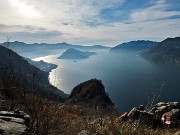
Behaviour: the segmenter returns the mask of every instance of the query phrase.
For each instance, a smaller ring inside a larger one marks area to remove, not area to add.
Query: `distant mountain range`
[[[58,96],[58,99],[63,100],[63,98],[66,98],[67,96],[65,93],[53,86],[49,83],[49,73],[47,72],[42,71],[38,68],[32,65],[26,60],[15,52],[3,46],[0,46],[0,80],[6,88],[7,85],[9,89],[18,87],[22,88],[21,87],[29,91],[29,92],[34,91],[35,91],[41,95],[47,97],[51,98],[49,97],[53,96],[52,100],[53,99],[56,99]]]
[[[180,37],[177,37],[173,38],[168,38],[158,44],[157,45],[146,52],[142,54],[142,56],[152,61],[157,63],[174,64],[180,64]]]
[[[65,51],[62,55],[57,58],[60,59],[86,59],[90,57],[91,55],[95,55],[96,53],[95,52],[83,51],[78,50],[73,48],[69,48],[69,49]]]
[[[102,45],[95,45],[89,46],[77,45],[69,44],[65,42],[53,44],[43,43],[36,43],[28,44],[23,42],[15,41],[13,42],[6,42],[2,43],[2,45],[7,47],[8,46],[10,48],[12,48],[16,50],[17,49],[24,48],[28,48],[26,49],[31,48],[31,49],[36,48],[47,48],[51,49],[55,48],[62,49],[67,49],[71,48],[80,49],[107,49],[111,47],[107,47]]]
[[[168,38],[161,42],[157,42],[146,40],[148,41],[142,40],[132,41],[120,44],[116,46],[111,48],[100,45],[88,46],[75,45],[66,43],[65,42],[61,43],[52,44],[42,43],[27,44],[23,42],[17,42],[19,41],[11,42],[4,42],[2,45],[11,49],[19,54],[24,54],[32,58],[35,57],[45,56],[49,55],[53,55],[57,54],[57,50],[60,49],[66,50],[59,58],[64,59],[78,59],[87,58],[91,55],[95,53],[93,52],[87,52],[87,50],[100,49],[110,49],[110,52],[118,52],[122,50],[131,51],[136,51],[145,52],[141,55],[145,58],[155,62],[168,63],[180,63],[179,57],[180,53],[179,45],[180,41],[180,37],[175,37],[177,38]],[[70,48],[75,48],[73,49],[68,50]],[[78,50],[83,50],[85,51],[80,51]]]
[[[153,47],[159,43],[157,42],[151,41],[139,40],[137,41],[132,41],[125,43],[123,43],[112,48],[111,49],[110,51],[113,52],[118,52],[120,50],[133,50],[131,51],[136,50],[134,51],[138,50],[142,50],[149,49]]]
[[[49,55],[54,55],[58,54],[58,49],[59,51],[64,50],[66,50],[70,48],[78,49],[86,51],[92,50],[103,49],[110,49],[110,47],[108,47],[101,45],[84,46],[80,45],[69,44],[64,42],[62,43],[51,44],[43,43],[38,43],[28,44],[23,42],[15,41],[13,42],[5,42],[1,44],[6,47],[7,47],[12,50],[16,52],[24,57],[30,58],[34,59],[33,58],[41,57]]]

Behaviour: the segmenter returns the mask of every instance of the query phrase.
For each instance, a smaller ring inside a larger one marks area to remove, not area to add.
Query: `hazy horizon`
[[[65,42],[65,41],[53,43],[39,42],[40,43],[34,42],[31,43],[27,42],[20,41],[14,40],[14,41],[10,39],[12,38],[8,37],[10,40],[8,42],[10,42],[10,43],[15,42],[22,42],[26,44],[54,44],[52,45],[56,44],[60,44],[63,43],[72,45],[87,46],[94,46],[98,45],[96,46],[101,45],[107,47],[112,48],[123,43],[127,43],[133,41],[151,41],[153,40],[147,40],[149,39],[146,40],[142,40],[144,39],[140,40],[142,39],[133,40],[125,42],[121,42],[118,44],[107,46],[109,45],[99,44],[92,44],[88,45],[84,44],[76,44]],[[160,42],[164,40],[166,39],[164,39],[160,41],[156,41],[154,39],[153,42]],[[1,43],[3,43],[7,42],[8,41],[7,40],[3,42]],[[174,37],[166,37],[169,38],[176,38]]]

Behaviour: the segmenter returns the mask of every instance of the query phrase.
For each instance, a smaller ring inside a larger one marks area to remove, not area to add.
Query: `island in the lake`
[[[65,51],[62,55],[57,58],[60,59],[86,59],[90,57],[92,55],[98,54],[96,52],[82,51],[72,48],[69,48],[69,49]]]

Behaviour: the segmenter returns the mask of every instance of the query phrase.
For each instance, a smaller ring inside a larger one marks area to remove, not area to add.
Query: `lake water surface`
[[[95,78],[102,80],[103,84],[105,85],[105,89],[108,93],[110,97],[117,107],[119,111],[129,111],[132,107],[137,106],[141,104],[148,106],[151,102],[166,101],[180,101],[180,67],[166,66],[158,65],[146,60],[139,56],[137,52],[127,51],[122,51],[118,53],[110,53],[109,50],[101,50],[103,51],[95,50],[98,54],[93,56],[88,59],[77,60],[57,59],[57,57],[61,55],[62,51],[57,55],[52,55],[44,57],[37,58],[34,60],[43,60],[47,62],[53,63],[58,65],[58,68],[52,71],[49,76],[51,83],[56,86],[60,89],[69,94],[74,87],[80,83],[90,79]]]

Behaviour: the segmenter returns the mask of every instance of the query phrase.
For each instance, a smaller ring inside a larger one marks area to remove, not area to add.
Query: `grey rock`
[[[180,104],[177,102],[170,102],[166,103],[164,102],[160,102],[158,103],[151,108],[148,112],[151,113],[153,113],[156,119],[159,120],[160,120],[163,114],[168,112],[172,110],[173,109],[180,109]]]
[[[155,116],[151,113],[149,113],[144,110],[144,111],[138,109],[140,108],[136,108],[136,107],[132,109],[127,116],[128,116],[129,119],[134,121],[135,120],[140,120],[142,122],[147,123],[145,124],[151,123],[154,117]]]
[[[156,104],[155,107],[160,107],[161,106],[168,105],[164,102],[160,102]]]
[[[6,135],[10,134],[19,135],[25,133],[26,133],[27,128],[25,124],[25,121],[23,119],[19,118],[8,117],[4,116],[0,116],[0,129],[2,134]]]
[[[180,109],[180,104],[177,102],[167,102],[169,103],[159,102],[161,103],[157,103],[154,108],[153,108],[149,111],[152,112],[155,114],[156,119],[161,119],[162,115],[168,112],[169,112],[174,109]]]
[[[169,102],[168,105],[176,109],[176,108],[180,108],[180,103],[178,102]]]
[[[20,118],[24,119],[26,123],[29,123],[30,117],[30,116],[22,111],[10,111],[12,112],[8,111],[0,111],[0,116],[6,116],[11,117]]]
[[[163,102],[159,102],[151,108],[146,110],[143,110],[138,107],[134,107],[128,114],[126,119],[124,120],[129,120],[133,121],[137,120],[141,122],[149,125],[149,124],[153,126],[153,127],[157,127],[162,126],[165,124],[161,122],[167,117],[165,116],[171,116],[169,117],[175,118],[174,122],[176,126],[180,125],[179,120],[180,122],[180,103],[178,102],[169,102],[167,103]]]
[[[17,112],[16,110],[16,112],[0,111],[0,134],[5,135],[17,135],[28,134],[28,127],[30,118],[29,115],[28,115],[21,111]]]

